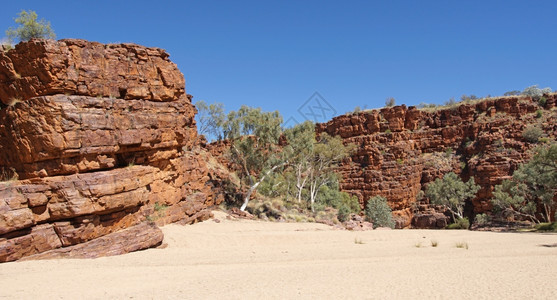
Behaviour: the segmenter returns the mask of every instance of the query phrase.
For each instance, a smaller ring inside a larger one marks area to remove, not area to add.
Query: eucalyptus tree
[[[425,194],[433,204],[444,206],[452,215],[454,220],[461,219],[464,217],[463,212],[466,199],[474,198],[480,187],[475,184],[473,177],[467,182],[463,182],[459,176],[452,172],[449,173],[445,174],[443,178],[439,178],[427,185],[426,188]]]
[[[557,208],[557,204],[554,200],[557,193],[557,143],[551,143],[553,144],[540,146],[535,149],[535,153],[530,161],[520,166],[513,174],[511,179],[505,180],[499,185],[495,187],[494,196],[492,203],[496,211],[506,216],[513,215],[525,218],[538,223],[543,221],[550,222],[552,215],[556,213]],[[542,207],[541,213],[538,213],[538,204]]]
[[[244,105],[237,111],[231,111],[222,124],[224,138],[232,140],[232,145],[229,153],[231,161],[237,164],[240,170],[239,173],[243,185],[246,185],[247,190],[240,210],[245,211],[251,197],[263,180],[277,169],[287,163],[280,151],[278,143],[282,132],[282,117],[278,111],[272,112],[262,112],[260,108],[252,108]]]
[[[208,140],[221,140],[223,137],[222,127],[225,120],[224,105],[221,103],[215,103],[207,104],[205,101],[201,100],[194,103],[199,113],[196,115],[197,125],[199,133],[204,135],[210,139]]]
[[[46,21],[43,19],[37,20],[38,16],[36,12],[31,10],[27,11],[26,10],[22,10],[15,19],[15,22],[21,26],[14,28],[10,28],[5,32],[10,42],[13,43],[16,39],[20,41],[27,41],[33,38],[54,39],[56,36],[54,32],[51,27],[50,22]]]

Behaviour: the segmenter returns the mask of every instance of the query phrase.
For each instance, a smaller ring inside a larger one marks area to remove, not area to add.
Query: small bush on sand
[[[471,226],[470,225],[468,218],[460,218],[456,220],[455,223],[450,224],[445,228],[450,229],[467,229]]]
[[[548,231],[557,232],[557,222],[554,222],[550,223],[542,223],[535,226],[536,230],[541,231]]]
[[[395,228],[395,221],[393,220],[392,211],[387,203],[387,199],[383,197],[379,196],[374,196],[368,200],[365,210],[365,214],[369,221],[373,223],[373,228],[382,227],[386,227]]]
[[[469,248],[468,244],[466,243],[468,242],[457,242],[455,246],[457,247],[455,248],[459,248],[468,250]]]
[[[475,219],[475,223],[480,226],[484,226],[488,224],[490,221],[490,216],[484,213],[482,214],[480,214],[476,215]]]

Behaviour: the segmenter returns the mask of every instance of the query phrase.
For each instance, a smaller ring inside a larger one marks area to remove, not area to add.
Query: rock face
[[[170,159],[179,156],[182,147],[186,146],[191,148],[196,138],[196,129],[193,122],[194,110],[186,97],[180,98],[173,102],[155,102],[141,99],[131,100],[77,96],[56,95],[36,97],[13,105],[0,113],[3,122],[0,126],[0,148],[3,153],[0,159],[0,165],[14,167],[21,179],[88,172],[126,166],[130,164],[145,164],[162,166]]]
[[[207,208],[223,201],[220,185],[227,172],[216,163],[210,164],[211,155],[200,147],[194,117],[196,111],[185,91],[185,80],[164,50],[129,44],[107,45],[79,40],[46,41],[33,40],[17,45],[14,50],[0,53],[0,99],[4,103],[0,112],[0,234],[0,262],[15,260],[32,255],[36,258],[61,257],[92,257],[124,253],[158,245],[162,240],[162,233],[144,224],[146,220],[159,225],[173,222],[189,223],[208,218]]]
[[[185,79],[174,63],[170,62],[168,53],[161,49],[144,47],[133,44],[124,44],[106,45],[99,43],[73,39],[67,39],[58,41],[42,40],[34,40],[16,45],[15,51],[0,52],[0,100],[6,104],[18,100],[25,100],[38,96],[62,94],[108,97],[124,99],[143,99],[155,101],[174,101],[185,94]]]
[[[332,135],[340,135],[346,142],[358,145],[357,151],[339,169],[343,178],[341,189],[358,197],[362,208],[370,197],[380,195],[386,197],[395,214],[398,227],[438,228],[446,225],[447,220],[442,217],[442,208],[429,205],[427,201],[417,202],[416,197],[426,184],[452,171],[459,174],[465,181],[472,177],[481,187],[477,197],[466,205],[466,214],[471,217],[491,209],[490,201],[494,185],[509,177],[529,155],[528,150],[537,145],[525,140],[522,133],[527,126],[536,126],[542,129],[548,138],[555,138],[557,130],[557,114],[554,108],[557,94],[545,95],[547,102],[544,109],[529,97],[509,97],[490,99],[439,110],[421,110],[414,107],[399,106],[337,117],[326,123],[316,125],[317,132],[326,132]],[[541,117],[536,113],[541,110]]]

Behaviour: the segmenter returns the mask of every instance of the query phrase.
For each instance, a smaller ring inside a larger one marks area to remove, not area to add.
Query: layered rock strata
[[[185,80],[164,50],[129,44],[107,45],[79,40],[54,41],[34,40],[18,44],[12,51],[0,52],[0,99],[4,104],[0,112],[0,168],[2,179],[0,183],[0,261],[10,261],[29,256],[36,258],[61,257],[94,257],[128,252],[158,245],[162,240],[162,234],[145,223],[165,224],[172,222],[192,223],[209,217],[207,208],[223,200],[219,182],[227,175],[217,164],[209,165],[210,154],[199,146],[191,97],[185,94]]]
[[[336,117],[326,123],[316,125],[317,131],[341,136],[346,143],[352,143],[358,146],[356,152],[338,169],[342,176],[341,189],[357,196],[363,208],[370,197],[380,195],[386,197],[397,218],[397,227],[439,228],[446,225],[447,219],[443,217],[441,208],[430,205],[427,201],[416,201],[417,194],[429,183],[449,172],[456,172],[465,180],[473,177],[481,187],[477,197],[466,205],[466,215],[471,216],[491,210],[490,200],[494,186],[510,176],[529,156],[528,150],[536,146],[538,142],[525,140],[523,130],[529,126],[540,127],[547,139],[555,139],[557,128],[557,114],[555,110],[557,94],[545,95],[547,101],[544,107],[529,97],[505,97],[460,104],[453,107],[427,110],[414,107],[398,106]]]

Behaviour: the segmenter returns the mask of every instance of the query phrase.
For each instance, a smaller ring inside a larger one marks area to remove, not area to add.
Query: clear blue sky
[[[243,104],[261,107],[265,110],[279,110],[286,120],[291,116],[301,119],[296,110],[316,91],[340,114],[353,110],[356,106],[372,108],[383,106],[387,97],[395,97],[397,104],[416,105],[421,102],[442,103],[452,97],[458,98],[463,94],[500,95],[509,90],[521,90],[533,84],[557,89],[557,1],[476,0],[464,1],[212,1],[29,1],[20,0],[3,2],[0,14],[0,30],[16,25],[13,20],[21,9],[35,10],[40,17],[50,21],[58,38],[79,38],[106,43],[129,42],[166,49],[185,76],[187,92],[194,95],[194,101],[223,102],[228,110],[236,109]]]

